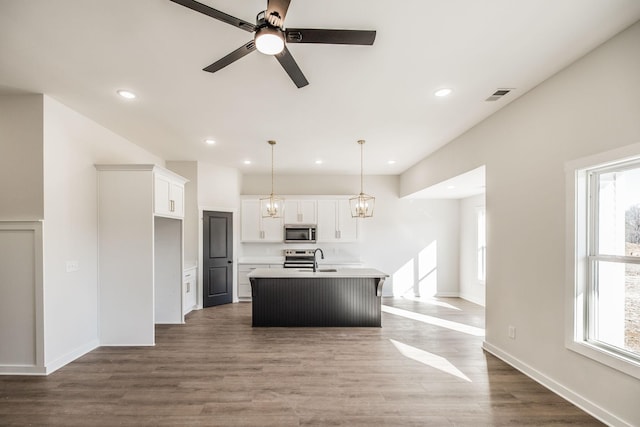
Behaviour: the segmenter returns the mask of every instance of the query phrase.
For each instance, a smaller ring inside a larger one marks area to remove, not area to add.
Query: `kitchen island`
[[[252,326],[283,326],[328,327],[381,327],[381,306],[382,286],[388,275],[375,269],[364,268],[320,269],[315,272],[309,269],[261,268],[255,270],[248,275],[251,284],[252,302]]]

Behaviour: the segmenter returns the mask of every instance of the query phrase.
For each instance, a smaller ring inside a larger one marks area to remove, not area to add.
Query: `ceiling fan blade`
[[[330,29],[310,29],[290,28],[285,31],[287,43],[310,43],[333,44],[362,45],[373,45],[376,35],[376,30],[352,30]]]
[[[205,71],[213,73],[240,59],[246,55],[256,50],[254,40],[251,41],[242,46],[219,60],[215,62],[203,69]]]
[[[289,8],[290,0],[268,0],[266,15],[267,17],[272,16],[275,12],[280,17],[279,22],[274,22],[268,21],[273,25],[278,27],[282,27],[288,8]]]
[[[170,0],[176,3],[224,22],[249,32],[255,32],[256,28],[255,25],[241,19],[232,16],[225,13],[193,0]]]
[[[279,62],[298,88],[304,87],[310,83],[307,80],[289,51],[286,46],[281,53],[274,55]]]

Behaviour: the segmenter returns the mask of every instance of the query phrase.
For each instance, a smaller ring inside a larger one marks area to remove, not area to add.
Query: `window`
[[[589,216],[588,264],[589,268],[586,299],[586,339],[591,343],[640,361],[640,160],[588,171],[589,187],[589,194],[591,201]]]
[[[477,215],[477,278],[480,283],[485,283],[486,275],[486,233],[485,208],[478,208]]]
[[[575,169],[573,173],[573,190],[575,190],[574,247],[573,268],[575,272],[573,283],[573,319],[568,347],[601,362],[640,378],[640,158],[631,160],[601,163],[597,166]]]

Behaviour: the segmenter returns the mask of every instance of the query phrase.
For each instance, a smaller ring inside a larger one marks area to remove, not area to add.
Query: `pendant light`
[[[359,195],[351,197],[349,200],[350,206],[351,216],[355,218],[363,218],[372,217],[375,205],[375,197],[365,194],[363,190],[363,146],[365,142],[364,140],[358,140],[358,144],[360,145],[361,157],[361,187]]]
[[[268,143],[271,147],[271,195],[260,199],[260,204],[261,216],[264,218],[282,218],[284,214],[284,199],[274,195],[274,147],[277,141],[269,140]]]

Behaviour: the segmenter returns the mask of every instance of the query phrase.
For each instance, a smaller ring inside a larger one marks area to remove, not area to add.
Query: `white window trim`
[[[634,360],[591,344],[584,340],[585,336],[585,327],[584,322],[585,316],[583,295],[587,291],[588,269],[587,214],[588,210],[587,183],[588,178],[585,169],[602,167],[615,163],[636,159],[640,157],[640,143],[638,143],[568,162],[565,164],[566,224],[566,260],[565,269],[566,273],[565,312],[565,346],[569,349],[598,362],[634,377],[640,380],[640,363]]]
[[[476,224],[476,280],[479,285],[486,285],[486,263],[487,253],[486,230],[486,206],[476,206],[475,208],[476,220],[475,222]],[[484,247],[484,263],[483,267],[484,273],[484,280],[480,279],[477,274],[479,270],[478,259],[477,253],[479,249],[479,245],[478,236],[479,232],[478,225],[478,217],[481,212],[484,216],[485,231],[484,232],[485,236]]]

